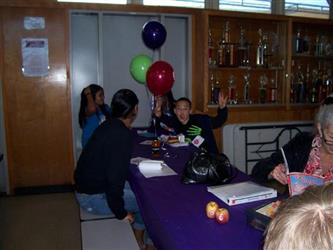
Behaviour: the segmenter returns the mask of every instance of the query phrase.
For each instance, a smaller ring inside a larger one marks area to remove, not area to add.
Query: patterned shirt
[[[304,172],[304,173],[314,175],[319,172],[320,173],[322,173],[322,169],[320,163],[320,148],[322,144],[320,136],[315,136],[312,142],[312,148],[309,155],[309,158],[305,167]],[[330,167],[328,172],[320,175],[326,180],[324,181],[333,181],[333,163],[330,163]]]

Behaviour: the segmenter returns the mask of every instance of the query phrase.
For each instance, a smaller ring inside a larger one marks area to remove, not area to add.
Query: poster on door
[[[48,51],[48,39],[44,38],[23,38],[21,43],[22,47],[22,71],[24,76],[31,77],[40,77],[48,75],[49,64]]]

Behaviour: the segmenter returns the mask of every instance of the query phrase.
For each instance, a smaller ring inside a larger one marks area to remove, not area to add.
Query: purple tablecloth
[[[262,232],[255,229],[246,223],[246,210],[261,205],[263,201],[230,207],[224,203],[212,194],[208,192],[206,185],[186,185],[181,183],[181,174],[183,170],[185,162],[191,157],[193,146],[177,148],[166,146],[167,151],[161,151],[161,158],[173,169],[178,173],[178,175],[170,176],[147,178],[143,176],[135,165],[131,165],[130,170],[130,183],[135,194],[145,223],[150,236],[158,250],[177,250],[238,249],[261,249],[263,238]],[[217,202],[219,206],[228,208],[230,215],[230,219],[228,223],[223,225],[219,224],[214,220],[206,218],[205,206],[209,201],[213,201]],[[142,137],[136,137],[136,140],[133,157],[141,156],[142,157],[151,158],[151,146],[144,145],[140,145],[139,142],[147,139]],[[244,174],[239,172],[233,182],[240,182],[250,178]],[[165,152],[169,153],[171,157],[162,157]]]

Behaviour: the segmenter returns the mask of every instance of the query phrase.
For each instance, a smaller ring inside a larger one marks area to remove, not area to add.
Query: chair
[[[136,241],[134,234],[130,225],[128,221],[119,220],[115,219],[101,219],[97,220],[81,221],[82,250],[139,250],[139,247]]]

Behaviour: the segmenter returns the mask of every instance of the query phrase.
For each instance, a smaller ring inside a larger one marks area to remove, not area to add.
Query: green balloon
[[[131,60],[130,67],[130,72],[132,76],[137,82],[141,84],[145,84],[146,82],[146,74],[148,70],[152,63],[152,59],[148,56],[143,54],[141,54],[136,56]]]

